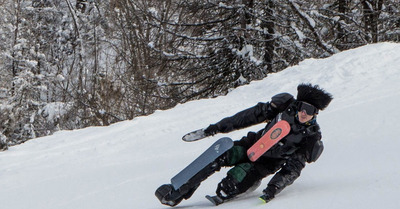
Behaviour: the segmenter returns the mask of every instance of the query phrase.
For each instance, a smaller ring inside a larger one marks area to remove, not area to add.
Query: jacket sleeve
[[[285,109],[294,99],[292,95],[287,93],[282,93],[272,97],[271,102],[263,103],[259,103],[255,106],[242,111],[230,117],[225,118],[215,124],[217,126],[218,132],[226,133],[235,130],[248,127],[266,121],[273,119],[277,114]]]
[[[218,128],[219,132],[226,133],[235,130],[247,127],[266,121],[268,118],[268,110],[270,106],[270,103],[262,103],[260,102],[255,106],[242,111],[230,117],[225,118],[215,124]]]

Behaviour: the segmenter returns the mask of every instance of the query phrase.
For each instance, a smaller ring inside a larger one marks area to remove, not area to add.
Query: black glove
[[[267,194],[264,194],[260,196],[259,199],[263,201],[265,203],[267,203],[273,199],[274,197]]]
[[[263,196],[262,194],[259,198],[266,203],[267,203],[272,200],[275,196],[275,194],[277,190],[278,189],[274,186],[269,186],[264,190],[263,191]]]
[[[217,125],[213,124],[209,125],[205,130],[204,128],[204,133],[208,136],[216,134],[219,130]]]

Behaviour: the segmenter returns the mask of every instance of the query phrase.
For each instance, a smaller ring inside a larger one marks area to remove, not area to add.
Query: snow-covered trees
[[[31,138],[48,134],[60,129],[72,129],[95,125],[105,125],[151,113],[155,110],[169,108],[181,102],[225,94],[232,88],[263,78],[270,73],[277,72],[306,58],[326,57],[340,51],[371,43],[386,41],[400,42],[400,6],[397,0],[322,0],[314,1],[292,0],[201,0],[197,1],[181,0],[23,0],[0,0],[0,11],[2,15],[0,22],[0,112],[0,124],[1,140],[11,144],[19,143]]]

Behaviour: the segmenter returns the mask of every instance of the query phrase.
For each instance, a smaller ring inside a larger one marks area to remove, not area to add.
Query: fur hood
[[[303,101],[313,105],[314,106],[318,109],[320,110],[324,110],[329,104],[332,100],[333,98],[331,94],[322,89],[317,85],[306,84],[302,84],[298,85],[297,90],[298,90],[297,97],[297,101]]]

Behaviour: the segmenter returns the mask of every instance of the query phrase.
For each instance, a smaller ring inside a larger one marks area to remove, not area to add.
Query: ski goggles
[[[314,106],[306,102],[300,102],[299,107],[300,107],[299,110],[301,112],[305,111],[307,115],[311,115],[318,114],[318,109]]]

